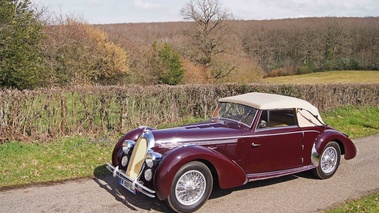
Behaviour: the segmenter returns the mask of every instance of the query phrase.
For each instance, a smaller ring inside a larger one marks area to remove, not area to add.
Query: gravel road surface
[[[315,179],[309,172],[268,180],[252,182],[240,187],[228,190],[214,189],[210,198],[198,212],[258,212],[278,212],[282,213],[309,212],[320,212],[344,202],[350,199],[354,199],[371,192],[379,190],[379,135],[354,140],[358,150],[357,157],[348,161],[342,160],[338,171],[331,179],[323,180]],[[0,212],[8,213],[17,212],[116,212],[170,212],[164,202],[149,198],[141,194],[133,195],[118,185],[117,180],[110,176],[72,181],[45,186],[36,186],[18,189],[0,191]]]

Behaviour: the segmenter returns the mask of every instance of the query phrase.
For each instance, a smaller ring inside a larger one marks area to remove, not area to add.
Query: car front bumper
[[[127,176],[123,170],[119,170],[118,167],[119,166],[115,167],[114,166],[107,162],[106,164],[106,168],[113,173],[113,176],[116,177],[116,176],[120,178],[120,184],[125,188],[131,192],[135,194],[136,192],[137,191],[142,193],[151,198],[155,198],[155,191],[148,188],[141,183],[136,180],[132,180],[131,178]]]

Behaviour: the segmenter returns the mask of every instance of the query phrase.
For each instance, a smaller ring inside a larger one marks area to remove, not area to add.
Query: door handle
[[[251,145],[252,148],[261,146],[261,144],[257,144],[253,143]]]

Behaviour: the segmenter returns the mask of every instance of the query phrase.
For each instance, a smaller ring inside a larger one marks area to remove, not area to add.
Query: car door
[[[246,170],[246,174],[269,172],[289,169],[301,166],[302,162],[302,147],[303,133],[296,123],[296,114],[294,109],[286,109],[284,110],[266,110],[262,111],[254,136],[247,138],[246,143],[248,153],[245,165]]]

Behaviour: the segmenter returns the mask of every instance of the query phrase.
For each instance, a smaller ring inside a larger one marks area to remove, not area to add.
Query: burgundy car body
[[[241,122],[244,118],[240,120],[227,119],[215,116],[208,121],[167,129],[155,129],[148,127],[140,127],[125,134],[117,143],[112,154],[112,163],[107,166],[115,175],[125,178],[118,173],[128,169],[120,163],[128,148],[122,148],[130,145],[125,145],[125,141],[130,141],[137,142],[139,137],[145,134],[154,142],[150,144],[149,151],[156,154],[157,158],[152,168],[153,176],[151,181],[146,181],[143,174],[147,168],[144,162],[137,180],[130,180],[150,189],[151,194],[137,185],[131,186],[151,197],[157,196],[161,201],[168,198],[175,176],[181,167],[192,161],[199,161],[203,163],[212,171],[212,175],[217,181],[222,189],[230,188],[243,185],[248,182],[287,175],[314,169],[318,166],[322,152],[330,141],[335,141],[339,146],[346,160],[354,158],[356,154],[356,149],[352,141],[345,134],[341,133],[329,126],[323,124],[316,108],[306,109],[295,107],[289,107],[278,104],[283,107],[270,107],[266,108],[262,105],[256,107],[254,113],[246,123]],[[275,110],[285,109],[286,116],[303,116],[299,114],[307,114],[304,121],[296,120],[292,123],[278,127],[266,128],[262,118],[268,119],[268,115],[274,118]],[[246,98],[258,96],[270,98],[283,97],[270,94],[251,93]],[[239,102],[233,99],[220,99],[219,103],[230,102]],[[313,125],[299,124],[308,120]],[[129,151],[128,159],[132,156]],[[217,107],[215,114],[219,113]],[[243,100],[241,104],[246,104]],[[127,143],[134,145],[132,142]]]

